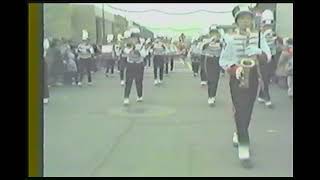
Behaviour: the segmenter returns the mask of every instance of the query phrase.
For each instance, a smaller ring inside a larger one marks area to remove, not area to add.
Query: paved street
[[[164,84],[159,87],[153,85],[153,73],[152,68],[147,68],[144,78],[144,102],[136,103],[136,90],[134,85],[130,97],[130,106],[125,108],[122,104],[124,87],[120,87],[119,72],[115,73],[113,77],[106,78],[102,70],[93,75],[94,86],[86,86],[86,75],[83,88],[72,86],[50,87],[50,102],[44,108],[44,176],[236,176],[292,176],[293,128],[293,105],[286,91],[276,86],[271,86],[271,96],[276,109],[271,110],[260,104],[256,103],[250,128],[253,169],[243,169],[237,157],[237,151],[232,145],[232,137],[235,126],[232,116],[232,107],[228,82],[228,76],[220,78],[215,107],[208,107],[207,102],[207,88],[200,86],[200,78],[193,78],[189,65],[176,60],[174,72],[170,72],[168,76],[164,76]]]

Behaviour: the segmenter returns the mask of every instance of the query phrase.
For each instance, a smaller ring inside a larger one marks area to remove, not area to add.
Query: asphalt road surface
[[[232,137],[235,126],[232,116],[232,107],[227,75],[221,78],[218,87],[215,107],[209,107],[207,103],[207,88],[200,86],[200,78],[191,76],[190,64],[177,60],[174,71],[165,76],[162,86],[153,86],[153,69],[147,67],[144,78],[144,100],[141,104],[136,102],[136,90],[134,84],[130,96],[130,106],[124,108],[123,103],[124,87],[120,86],[119,73],[116,71],[113,77],[106,78],[101,70],[93,75],[94,86],[86,86],[86,75],[82,88],[74,86],[50,87],[50,103],[44,106],[44,176],[122,176],[225,176],[229,177],[258,176],[293,176],[293,103],[287,96],[287,91],[271,85],[271,97],[275,106],[274,110],[268,109],[263,105],[256,103],[250,128],[253,168],[244,170],[237,157],[237,149],[232,146]]]

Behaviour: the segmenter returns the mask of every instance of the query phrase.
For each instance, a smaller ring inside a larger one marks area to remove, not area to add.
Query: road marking
[[[183,62],[182,58],[180,58],[180,62],[184,65],[185,65],[184,60]]]
[[[191,62],[187,62],[187,64],[190,70],[192,71],[192,67],[190,63]]]
[[[267,130],[268,133],[276,133],[277,131],[278,130],[274,130],[270,129],[272,130]]]
[[[184,59],[183,61],[181,57],[180,59],[180,61],[183,65],[187,64],[189,70],[192,71],[192,67],[190,63],[191,62],[187,62],[185,63]]]

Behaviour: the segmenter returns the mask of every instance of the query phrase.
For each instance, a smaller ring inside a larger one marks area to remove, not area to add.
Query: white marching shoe
[[[88,82],[88,85],[91,86],[94,84],[92,82]]]
[[[234,132],[233,139],[232,138],[233,142],[233,146],[236,147],[237,147],[239,142],[238,141],[238,137],[236,132]]]
[[[272,108],[273,106],[272,102],[271,101],[267,101],[266,103],[265,101],[265,104],[268,108]]]
[[[154,85],[157,85],[163,83],[158,79],[154,81]]]
[[[82,87],[80,86],[82,86],[82,82],[78,82],[78,86]]]
[[[238,156],[240,160],[243,167],[248,168],[252,168],[252,165],[250,159],[250,153],[249,146],[247,145],[243,145],[239,144],[238,147]]]
[[[215,104],[215,98],[213,97],[214,98],[209,98],[208,100],[208,104],[211,106]]]
[[[48,104],[49,100],[48,98],[44,98],[43,101],[44,104]]]
[[[56,86],[62,86],[63,84],[64,83],[58,82],[56,82]]]
[[[123,80],[120,82],[121,86],[123,86],[125,84],[124,80]]]
[[[142,102],[143,101],[143,97],[137,97],[137,102]]]
[[[163,82],[164,81],[158,80],[158,84],[162,84]]]
[[[203,86],[207,84],[207,82],[203,81],[202,80],[200,84]]]
[[[265,103],[265,100],[259,97],[258,96],[257,101],[260,103]]]
[[[125,105],[129,105],[129,99],[127,98],[125,98],[123,104]]]

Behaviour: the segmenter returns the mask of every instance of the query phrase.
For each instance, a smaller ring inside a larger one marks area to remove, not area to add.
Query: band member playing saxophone
[[[270,49],[263,35],[259,37],[259,33],[253,28],[254,19],[254,15],[250,8],[246,6],[241,5],[235,7],[232,12],[237,26],[237,33],[231,35],[230,39],[221,54],[219,62],[221,67],[223,67],[230,75],[230,80],[229,84],[230,88],[232,101],[234,109],[234,115],[236,127],[236,132],[234,133],[233,142],[238,149],[238,156],[244,167],[251,167],[250,158],[250,148],[249,134],[248,130],[250,122],[254,104],[257,94],[259,82],[261,82],[258,64],[268,63],[271,59],[271,54]]]

